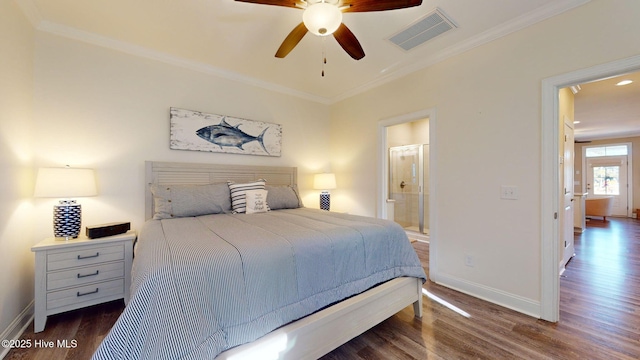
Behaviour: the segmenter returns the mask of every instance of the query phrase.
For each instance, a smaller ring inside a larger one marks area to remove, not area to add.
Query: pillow
[[[165,219],[169,218],[195,216],[208,214],[225,213],[231,212],[231,208],[230,193],[227,184],[193,185],[162,185],[152,184],[151,191],[154,197],[154,214],[153,219]]]
[[[228,183],[228,188],[230,192],[231,203],[231,207],[234,214],[239,213],[246,213],[246,191],[253,190],[265,190],[265,185],[266,181],[263,179],[258,179],[260,180],[250,183],[243,183],[237,184],[230,181]]]
[[[272,186],[266,185],[264,189],[268,190],[267,202],[271,210],[284,209],[290,209],[304,207],[298,193],[296,186]]]
[[[267,212],[269,209],[267,203],[267,190],[249,190],[245,192],[246,200],[246,214],[249,214]]]

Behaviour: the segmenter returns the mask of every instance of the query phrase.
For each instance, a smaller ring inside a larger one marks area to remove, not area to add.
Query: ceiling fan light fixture
[[[307,29],[314,34],[320,36],[327,36],[333,34],[338,28],[342,22],[342,13],[336,5],[324,2],[319,2],[310,5],[303,11],[303,22]]]

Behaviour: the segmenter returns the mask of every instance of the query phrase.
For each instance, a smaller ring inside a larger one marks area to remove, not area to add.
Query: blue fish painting
[[[227,123],[224,117],[218,125],[212,125],[201,128],[196,131],[196,134],[203,139],[221,147],[225,146],[232,147],[236,147],[243,150],[243,145],[249,142],[257,141],[268,155],[269,153],[264,144],[264,134],[270,128],[266,128],[257,136],[253,136],[246,133],[239,128],[240,125],[232,126]]]
[[[170,149],[212,152],[249,155],[279,157],[281,156],[282,139],[282,125],[278,124],[237,118],[231,116],[208,113],[171,107],[170,112]]]

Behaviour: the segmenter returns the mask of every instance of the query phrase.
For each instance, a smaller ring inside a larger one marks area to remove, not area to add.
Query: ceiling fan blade
[[[359,42],[353,33],[342,23],[338,29],[333,33],[334,37],[341,46],[353,59],[358,60],[362,59],[365,55],[364,51]]]
[[[301,23],[293,29],[285,39],[277,51],[274,57],[282,58],[286,57],[301,40],[305,36],[308,31],[304,23]]]
[[[380,11],[400,9],[412,7],[421,5],[422,0],[344,0],[341,5],[345,7],[342,12],[365,12]]]
[[[291,0],[236,0],[234,1],[249,3],[278,6],[298,8],[302,8],[304,6],[299,2],[301,1]]]

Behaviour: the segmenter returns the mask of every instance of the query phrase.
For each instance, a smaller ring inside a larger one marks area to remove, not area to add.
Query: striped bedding
[[[403,276],[426,278],[418,258],[403,230],[391,221],[301,208],[256,214],[220,214],[195,217],[147,221],[140,233],[132,273],[131,299],[115,325],[94,354],[93,359],[211,359],[224,350],[254,340],[279,327],[392,278]]]

